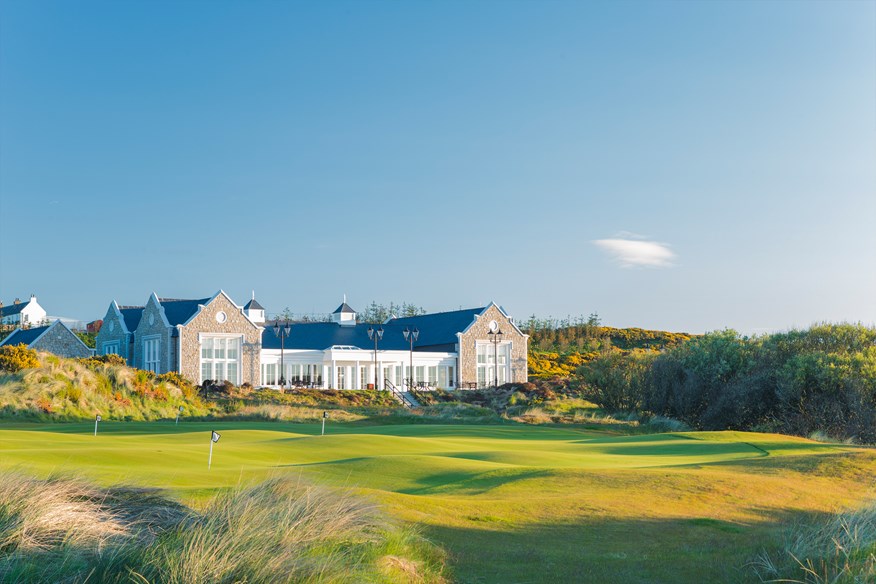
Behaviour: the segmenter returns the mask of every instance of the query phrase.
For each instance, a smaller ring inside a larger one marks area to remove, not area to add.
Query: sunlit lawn
[[[745,565],[762,547],[777,544],[786,524],[812,514],[856,506],[869,496],[876,469],[876,456],[870,449],[824,444],[775,435],[725,432],[619,436],[573,428],[512,425],[406,425],[366,426],[329,424],[326,436],[319,436],[319,425],[253,422],[213,423],[172,422],[128,423],[102,422],[95,438],[92,424],[7,425],[0,429],[0,466],[43,476],[54,472],[83,474],[104,483],[123,482],[167,488],[194,503],[209,490],[289,472],[306,480],[351,487],[379,500],[395,516],[421,525],[426,534],[449,551],[454,580],[462,582],[717,582],[753,581]],[[212,470],[206,469],[211,428],[223,435],[215,446]]]

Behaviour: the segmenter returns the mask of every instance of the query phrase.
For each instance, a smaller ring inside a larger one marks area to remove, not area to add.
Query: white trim
[[[116,317],[119,322],[121,329],[121,331],[127,334],[132,333],[128,329],[125,322],[123,314],[122,314],[119,306],[114,299],[111,303],[110,308],[114,310]],[[110,331],[110,334],[113,334],[113,331]]]
[[[198,310],[185,322],[177,326],[180,326],[184,327],[191,323],[203,310],[205,308],[214,302],[220,295],[225,297],[231,305],[235,307],[244,318],[256,329],[261,332],[265,328],[260,326],[249,318],[241,306],[237,305],[231,297],[221,289],[213,295],[205,304],[201,305],[199,304]]]
[[[9,343],[10,339],[12,339],[19,331],[24,330],[20,327],[18,327],[11,332],[6,338],[5,337],[1,343],[0,341],[0,346],[4,346],[12,343]]]
[[[480,313],[476,315],[472,322],[460,333],[457,333],[458,336],[466,334],[474,325],[489,309],[491,307],[495,306],[501,315],[505,317],[508,322],[518,334],[528,338],[528,335],[522,332],[513,321],[509,315],[497,304],[493,301],[490,302]]]
[[[30,346],[36,343],[57,325],[61,326],[69,332],[72,337],[84,347],[89,352],[93,351],[91,348],[84,344],[75,333],[60,320],[56,320],[42,333],[28,346]]]
[[[150,296],[149,300],[155,299],[155,303],[158,308],[158,311],[165,326],[168,329],[172,328],[166,316],[164,308],[161,304],[160,300],[156,293],[153,291]],[[144,314],[146,308],[144,305]],[[148,307],[148,300],[146,305]],[[149,326],[154,326],[152,325],[146,325]],[[142,316],[141,321],[142,323]]]
[[[150,361],[150,363],[156,363],[156,366],[160,366],[160,351],[162,335],[160,334],[141,335],[142,368],[149,371],[146,358],[146,346],[147,342],[157,340],[158,342],[157,353],[158,353],[156,361]],[[153,371],[158,375],[159,371]]]

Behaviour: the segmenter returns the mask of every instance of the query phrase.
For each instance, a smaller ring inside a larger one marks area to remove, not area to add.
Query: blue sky
[[[110,300],[142,304],[152,290],[167,297],[203,297],[221,288],[243,303],[253,289],[269,311],[328,312],[347,294],[351,305],[405,300],[435,311],[499,302],[517,317],[599,313],[606,324],[699,332],[729,327],[752,334],[833,319],[876,323],[876,2],[60,2],[1,1],[0,12],[0,297],[6,303],[34,292],[48,312],[87,320],[102,317]]]

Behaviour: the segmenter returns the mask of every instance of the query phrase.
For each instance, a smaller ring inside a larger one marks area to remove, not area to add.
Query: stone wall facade
[[[134,336],[133,351],[132,358],[128,360],[128,365],[141,369],[145,369],[144,341],[155,338],[159,338],[158,365],[156,373],[160,374],[173,370],[171,355],[171,338],[172,328],[167,326],[163,313],[164,310],[153,293],[146,304],[141,319]]]
[[[126,332],[122,321],[122,317],[116,310],[112,304],[108,310],[101,327],[95,338],[95,353],[99,355],[104,354],[103,349],[105,343],[117,342],[119,347],[119,355],[124,358],[128,364],[133,365],[132,360],[132,335]]]
[[[44,332],[41,337],[31,344],[31,348],[41,351],[46,351],[63,357],[72,358],[86,358],[92,355],[91,349],[84,344],[78,337],[67,328],[58,322]]]
[[[459,336],[459,380],[461,384],[477,382],[477,360],[476,345],[477,341],[491,342],[492,336],[488,335],[490,322],[495,320],[503,334],[502,343],[511,343],[510,358],[510,381],[517,383],[523,383],[528,381],[528,336],[522,333],[512,324],[510,319],[493,303],[482,313],[465,333]]]
[[[238,337],[242,338],[239,362],[240,384],[249,383],[257,387],[260,383],[260,365],[262,328],[251,321],[243,314],[243,310],[232,302],[224,293],[220,293],[200,311],[196,315],[187,325],[178,327],[179,333],[179,372],[185,377],[197,384],[202,382],[200,369],[201,359],[201,335],[208,334]],[[224,319],[216,317],[220,312],[224,314]]]

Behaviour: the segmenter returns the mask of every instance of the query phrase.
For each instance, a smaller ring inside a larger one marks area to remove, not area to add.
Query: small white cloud
[[[623,268],[642,267],[661,268],[673,266],[676,255],[667,244],[649,241],[630,233],[623,233],[614,238],[597,240],[592,242],[610,256]]]

